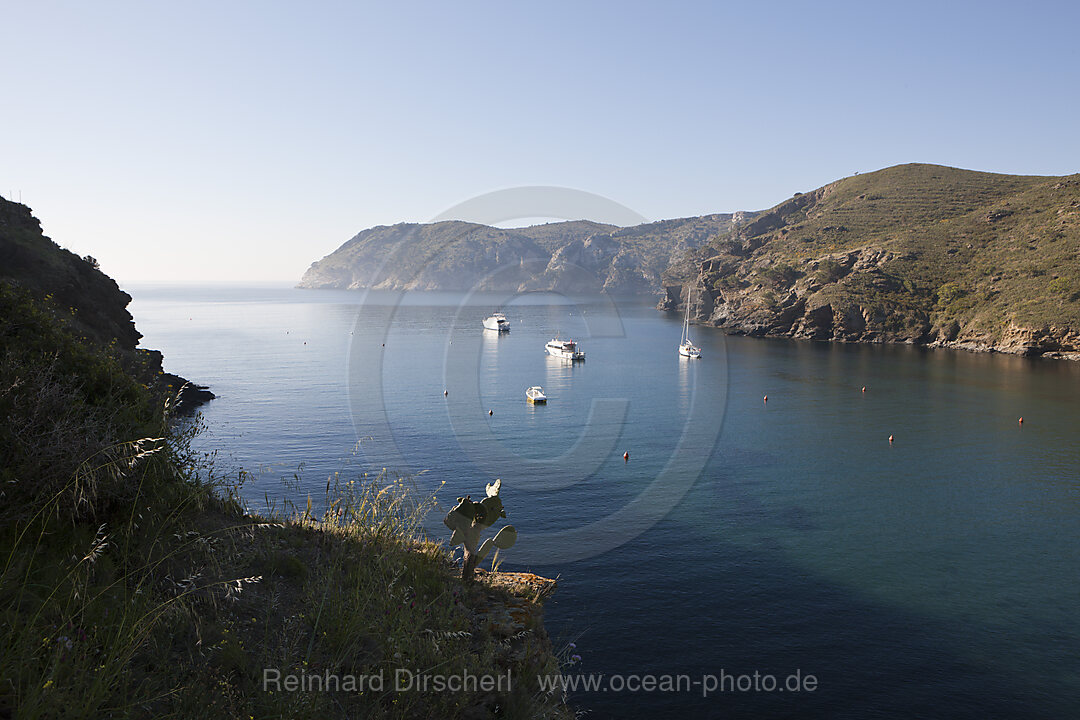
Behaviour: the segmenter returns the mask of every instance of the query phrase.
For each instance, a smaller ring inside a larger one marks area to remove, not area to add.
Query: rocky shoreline
[[[665,275],[659,309],[682,310],[691,287],[694,320],[738,334],[856,343],[895,343],[1027,356],[1080,359],[1080,176],[1046,177],[999,175],[924,164],[908,164],[843,179],[789,199],[748,220],[735,222],[731,230],[673,263]]]
[[[807,297],[807,287],[792,291],[779,305],[772,307],[758,295],[762,288],[733,293],[712,292],[700,282],[694,285],[691,318],[694,323],[723,329],[727,334],[757,337],[781,337],[828,342],[875,344],[904,344],[924,347],[1080,361],[1080,333],[1067,328],[1048,326],[1033,328],[1010,322],[999,335],[992,336],[975,332],[964,333],[954,324],[936,328],[931,325],[929,314],[913,311],[900,315],[900,329],[895,329],[896,319],[859,305],[814,302],[814,297]],[[656,309],[663,311],[684,313],[688,292],[685,286],[668,286]]]

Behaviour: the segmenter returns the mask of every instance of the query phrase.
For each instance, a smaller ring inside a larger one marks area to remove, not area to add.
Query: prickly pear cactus
[[[457,505],[444,517],[444,524],[452,530],[450,546],[464,545],[464,559],[462,578],[466,583],[472,580],[476,565],[487,556],[493,546],[506,550],[515,544],[517,537],[516,529],[511,525],[504,526],[493,538],[488,538],[480,545],[480,535],[499,519],[507,517],[499,495],[502,480],[497,478],[495,482],[486,486],[486,497],[481,501],[472,501],[471,496],[457,497]]]

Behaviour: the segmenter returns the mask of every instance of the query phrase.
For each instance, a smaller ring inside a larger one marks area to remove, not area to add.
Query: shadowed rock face
[[[127,307],[131,298],[113,279],[99,270],[93,257],[82,258],[60,247],[42,232],[40,221],[33,216],[29,207],[0,198],[0,281],[23,287],[63,319],[74,332],[89,341],[116,349],[127,368],[148,384],[155,385],[163,392],[175,391],[188,384],[174,406],[182,411],[215,397],[207,388],[192,384],[178,376],[163,372],[161,352],[136,348],[141,336]]]
[[[0,198],[0,279],[19,284],[41,299],[48,295],[60,311],[74,312],[70,322],[77,331],[102,344],[114,341],[123,349],[133,352],[141,336],[135,328],[133,319],[126,308],[132,297],[120,289],[114,280],[98,270],[91,259],[84,259],[60,247],[42,233],[40,222],[32,215],[29,207]]]

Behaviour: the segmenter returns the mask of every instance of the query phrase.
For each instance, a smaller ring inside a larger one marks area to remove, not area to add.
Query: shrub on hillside
[[[130,377],[107,351],[79,340],[63,326],[61,321],[21,289],[0,282],[0,496],[0,517],[27,515],[58,494],[68,496],[57,505],[76,515],[89,515],[97,504],[128,496],[133,488],[118,468],[115,455],[132,452],[131,442],[147,438],[158,426],[149,391]],[[145,444],[133,451],[136,455],[151,448]]]

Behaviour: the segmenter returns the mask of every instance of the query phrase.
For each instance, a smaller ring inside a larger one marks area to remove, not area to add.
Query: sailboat
[[[692,286],[688,292],[681,342],[678,349],[679,355],[688,358],[701,358],[702,354],[700,349],[691,342],[689,335],[689,331],[690,311],[692,295]]]

